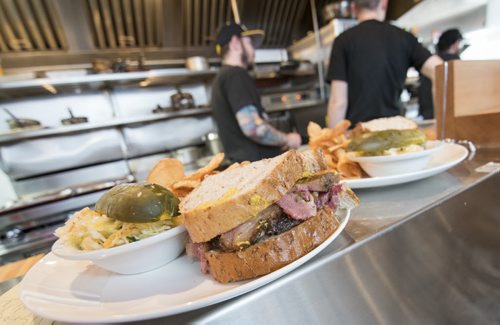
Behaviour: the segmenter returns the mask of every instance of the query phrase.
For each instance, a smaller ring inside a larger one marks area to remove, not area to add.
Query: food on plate
[[[56,236],[69,245],[77,249],[87,251],[115,247],[144,239],[163,232],[181,223],[178,210],[179,200],[174,194],[160,185],[152,184],[133,184],[117,185],[107,192],[97,201],[95,211],[87,208],[77,212],[69,219],[63,227],[58,228],[55,232]]]
[[[206,176],[218,173],[217,169],[220,166],[224,159],[224,153],[217,153],[210,161],[207,166],[201,168],[189,175],[185,175],[184,166],[180,160],[173,158],[165,158],[156,163],[147,177],[147,182],[153,184],[157,184],[162,186],[174,193],[177,197],[182,198],[191,192],[195,188],[199,186],[201,182]]]
[[[365,122],[359,123],[353,131],[353,136],[347,148],[348,151],[354,152],[356,156],[372,156],[395,155],[413,152],[423,151],[425,149],[424,145],[426,141],[426,136],[414,121],[408,119],[401,116],[394,116],[396,117],[381,118]]]
[[[342,178],[350,179],[361,178],[362,176],[362,172],[360,166],[355,162],[348,159],[345,151],[349,143],[347,136],[347,131],[351,124],[348,120],[343,120],[337,124],[334,128],[322,128],[317,124],[313,122],[309,122],[307,129],[309,140],[309,147],[312,149],[321,149],[324,153],[328,168],[328,170],[338,172]]]
[[[347,187],[339,182],[339,177],[337,173],[327,171],[326,162],[321,150],[309,150],[302,152],[291,150],[277,157],[237,166],[205,179],[200,185],[181,201],[180,209],[191,240],[187,247],[187,253],[200,259],[202,272],[211,274],[217,281],[224,283],[249,279],[270,273],[296,260],[310,252],[332,235],[339,225],[336,214],[356,206],[359,201],[355,194]]]

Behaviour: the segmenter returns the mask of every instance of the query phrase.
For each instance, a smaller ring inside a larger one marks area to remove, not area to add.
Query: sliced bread
[[[244,280],[267,274],[276,270],[294,261],[308,253],[325,241],[328,237],[332,235],[337,228],[339,223],[332,211],[328,209],[323,209],[317,215],[307,220],[301,224],[282,234],[268,239],[238,252],[230,252],[208,251],[205,255],[208,261],[211,275],[219,282],[225,283]]]
[[[363,132],[373,132],[387,130],[400,130],[417,129],[419,125],[415,122],[402,116],[393,116],[395,117],[380,118],[364,122],[359,123]]]
[[[193,242],[196,243],[205,242],[232,229],[255,216],[261,211],[277,201],[292,188],[299,179],[324,169],[325,164],[323,156],[319,153],[307,152],[303,154],[297,151],[291,150],[274,158],[261,160],[250,164],[229,170],[206,178],[201,185],[189,194],[180,204],[180,211],[184,217],[185,225]]]

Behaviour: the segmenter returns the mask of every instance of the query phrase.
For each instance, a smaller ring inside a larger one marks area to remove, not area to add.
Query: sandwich
[[[265,159],[219,173],[208,177],[180,203],[180,210],[191,241],[187,246],[187,254],[196,257],[200,260],[202,272],[212,275],[218,282],[225,283],[250,279],[270,273],[302,257],[317,247],[335,232],[339,225],[337,214],[353,208],[359,203],[358,197],[346,186],[340,183],[338,174],[326,171],[326,162],[320,150],[301,152],[292,150],[274,158]]]
[[[393,117],[376,119],[366,122],[358,123],[352,132],[352,139],[348,146],[347,151],[354,152],[358,156],[370,156],[393,155],[419,151],[423,151],[426,140],[425,134],[418,127],[417,123],[402,116],[395,116]]]

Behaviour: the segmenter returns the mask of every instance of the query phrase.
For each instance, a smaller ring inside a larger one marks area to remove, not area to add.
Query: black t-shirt
[[[279,147],[261,145],[253,141],[244,134],[241,129],[236,118],[236,113],[242,108],[249,105],[255,106],[260,114],[261,118],[266,119],[265,112],[261,104],[260,96],[254,81],[245,69],[235,66],[222,66],[212,85],[212,94],[211,103],[213,114],[225,152],[232,161],[242,161],[246,160],[255,161],[260,159],[273,157],[282,153]]]
[[[386,23],[375,20],[368,20],[340,34],[334,41],[331,54],[330,63],[327,74],[327,81],[339,80],[348,82],[348,105],[346,117],[354,124],[361,121],[365,121],[381,117],[393,116],[400,114],[400,96],[403,89],[408,68],[412,66],[419,70],[425,62],[431,55],[429,51],[419,44],[417,39],[411,34],[399,28]]]

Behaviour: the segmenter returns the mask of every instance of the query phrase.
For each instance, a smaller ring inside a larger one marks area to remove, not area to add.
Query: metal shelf
[[[297,109],[310,107],[325,104],[327,102],[320,99],[312,99],[310,100],[304,100],[298,103],[290,104],[277,105],[270,108],[265,108],[266,112],[267,112],[271,113]]]
[[[134,117],[118,118],[108,121],[96,123],[89,123],[65,126],[54,128],[48,128],[32,130],[21,131],[0,135],[0,144],[50,136],[64,135],[86,131],[129,125],[154,122],[181,117],[195,116],[198,115],[209,114],[212,110],[208,107],[204,107],[202,108],[195,108],[182,110],[177,112],[165,113],[157,113],[153,115],[147,115]]]
[[[7,99],[23,97],[31,95],[46,95],[62,93],[70,91],[89,89],[93,90],[121,86],[128,86],[132,85],[136,87],[141,86],[168,85],[178,85],[197,82],[201,82],[212,79],[218,71],[217,67],[202,71],[192,71],[184,69],[156,69],[145,71],[114,73],[93,74],[73,76],[45,78],[40,78],[25,80],[9,80],[5,81],[0,78],[0,99]]]
[[[115,82],[120,83],[128,81],[137,81],[148,80],[167,79],[173,83],[178,82],[183,82],[187,79],[210,77],[214,76],[218,70],[213,69],[202,71],[190,71],[183,69],[156,69],[158,70],[139,71],[135,72],[115,73],[91,74],[87,75],[62,77],[56,78],[41,78],[26,80],[10,81],[2,82],[0,78],[0,90],[6,90],[27,88],[40,87],[47,85],[55,86],[81,84],[92,83]]]

